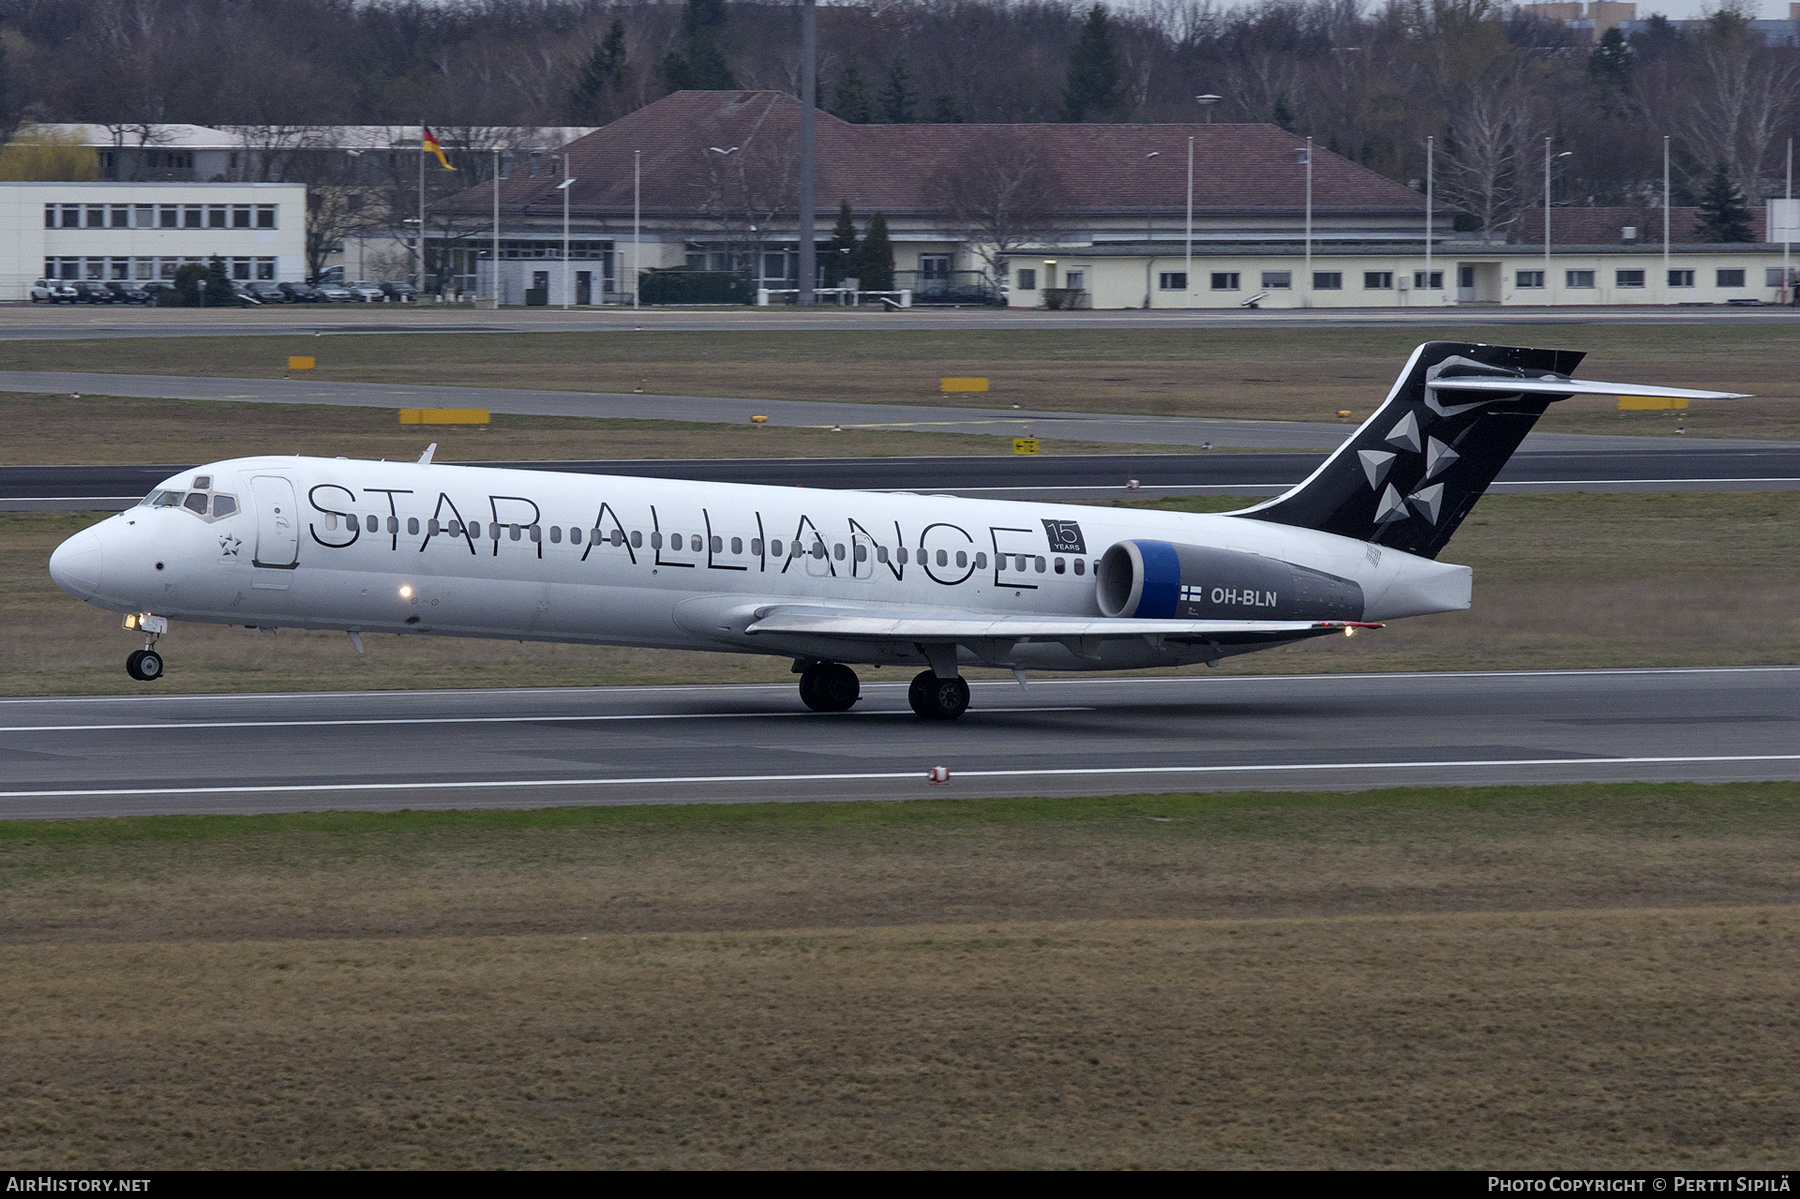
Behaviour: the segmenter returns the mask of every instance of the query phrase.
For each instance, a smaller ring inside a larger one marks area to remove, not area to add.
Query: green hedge
[[[679,267],[663,269],[651,269],[644,274],[639,301],[644,304],[748,304],[754,299],[753,290],[745,276],[735,272],[699,271]]]

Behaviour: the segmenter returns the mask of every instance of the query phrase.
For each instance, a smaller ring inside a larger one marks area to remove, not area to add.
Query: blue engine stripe
[[[1142,540],[1134,542],[1142,556],[1144,567],[1144,581],[1140,601],[1133,616],[1140,618],[1171,618],[1175,617],[1180,585],[1180,562],[1174,547],[1167,542]]]

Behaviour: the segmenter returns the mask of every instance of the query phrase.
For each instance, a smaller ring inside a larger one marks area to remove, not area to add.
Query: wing
[[[1348,629],[1373,629],[1383,627],[1379,623],[1346,621],[1293,621],[1121,619],[1098,617],[1019,617],[950,610],[896,613],[840,608],[820,608],[783,605],[760,609],[743,631],[747,634],[778,634],[911,642],[964,643],[971,641],[1001,641],[1162,637],[1170,640],[1232,644],[1288,640]]]

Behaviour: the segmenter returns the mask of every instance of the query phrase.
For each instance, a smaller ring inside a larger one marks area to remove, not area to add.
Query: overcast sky
[[[1719,7],[1717,0],[1654,0],[1653,3],[1638,2],[1637,11],[1640,19],[1659,13],[1672,19],[1695,18],[1703,16]],[[1745,0],[1744,6],[1754,10],[1756,16],[1766,19],[1789,19],[1788,0]],[[1214,0],[1224,7],[1235,7],[1263,2],[1263,0]],[[1114,0],[1123,7],[1130,7],[1135,0]]]

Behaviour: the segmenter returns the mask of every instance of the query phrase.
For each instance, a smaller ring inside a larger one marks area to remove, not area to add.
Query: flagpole
[[[417,248],[418,291],[422,298],[425,291],[425,204],[424,181],[425,176],[424,145],[425,127],[421,118],[419,137],[420,141],[418,168],[418,194],[419,210]]]
[[[639,309],[640,255],[641,231],[641,150],[634,150],[634,217],[633,240],[633,310]]]
[[[492,263],[492,283],[496,311],[500,305],[500,284],[499,273],[500,251],[500,187],[501,151],[499,147],[494,147],[493,210]]]

